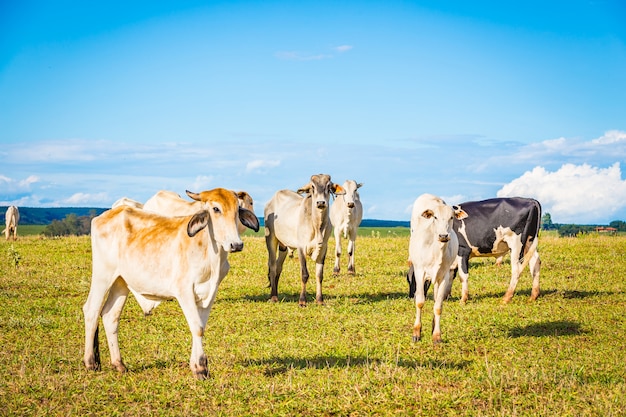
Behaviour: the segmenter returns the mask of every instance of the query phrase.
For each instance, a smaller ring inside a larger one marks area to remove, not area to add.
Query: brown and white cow
[[[453,228],[453,220],[466,217],[466,213],[462,210],[454,208],[448,205],[440,198],[431,194],[423,194],[414,201],[410,224],[411,233],[409,248],[409,262],[411,266],[408,279],[414,294],[416,309],[416,316],[413,328],[413,341],[419,341],[421,337],[421,311],[424,306],[428,282],[432,282],[434,287],[434,312],[432,336],[433,343],[441,343],[440,321],[443,303],[451,282],[451,268],[456,258],[458,250],[458,240]]]
[[[348,265],[348,274],[355,274],[355,243],[357,235],[357,231],[362,219],[363,213],[363,209],[358,191],[358,188],[362,187],[363,183],[357,183],[353,180],[346,180],[342,186],[346,194],[339,195],[331,206],[330,211],[330,220],[334,228],[335,246],[335,263],[333,273],[337,275],[340,271],[340,259],[342,251],[341,244],[341,236],[348,239],[348,245],[347,249],[349,258]]]
[[[530,299],[534,300],[539,296],[540,290],[539,280],[541,261],[537,250],[541,216],[541,205],[537,200],[526,198],[515,197],[513,198],[497,198],[479,201],[466,202],[459,205],[468,215],[467,219],[455,221],[454,227],[459,239],[459,250],[457,262],[459,276],[462,284],[461,303],[465,303],[469,295],[468,287],[469,265],[469,259],[476,257],[495,257],[501,260],[503,256],[510,252],[511,264],[511,278],[509,286],[503,298],[504,303],[510,302],[514,294],[519,277],[528,264],[533,281]]]
[[[324,264],[332,225],[329,218],[329,200],[331,194],[341,194],[345,192],[342,187],[332,182],[330,175],[324,174],[311,176],[310,182],[296,192],[289,190],[278,191],[266,205],[264,212],[266,245],[268,252],[268,277],[271,289],[271,301],[278,302],[278,283],[288,248],[297,250],[300,263],[302,286],[299,301],[300,306],[306,306],[306,286],[309,275],[306,262],[308,256],[315,262],[316,288],[316,303],[323,304],[322,285]]]
[[[118,329],[120,316],[130,290],[147,300],[158,302],[173,299],[178,301],[189,326],[192,336],[192,347],[189,365],[196,378],[203,379],[208,376],[207,360],[202,347],[202,339],[210,311],[215,299],[218,286],[229,270],[228,253],[243,250],[243,244],[237,229],[237,218],[248,227],[259,230],[258,218],[251,211],[239,207],[237,196],[231,190],[217,189],[189,195],[201,204],[202,210],[188,217],[166,217],[127,206],[121,206],[107,211],[92,220],[91,235],[93,272],[90,292],[83,308],[85,320],[85,345],[84,362],[87,369],[94,370],[101,368],[98,350],[98,319],[101,315],[108,342],[112,365],[120,372],[126,371],[120,352],[118,341]]]
[[[167,216],[184,216],[194,214],[201,209],[201,203],[197,201],[189,201],[185,200],[178,194],[172,191],[162,190],[157,192],[154,196],[150,197],[143,206],[144,210],[150,211],[156,213]],[[245,191],[236,192],[239,201],[240,207],[247,209],[254,212],[253,201],[252,197]],[[238,221],[238,229],[240,234],[244,233],[246,229],[245,225]],[[185,191],[189,195],[189,191]]]
[[[1,232],[6,234],[5,235],[6,240],[10,240],[9,239],[12,234],[13,240],[17,240],[17,228],[20,217],[19,212],[17,206],[12,205],[7,208],[5,215],[5,229]]]

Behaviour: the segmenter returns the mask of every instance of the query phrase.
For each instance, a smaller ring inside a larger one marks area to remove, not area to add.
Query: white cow
[[[12,233],[13,236],[13,240],[17,240],[17,226],[20,218],[19,211],[17,207],[13,205],[8,207],[5,216],[5,229],[1,232],[5,234],[6,240],[10,240],[9,239]]]
[[[175,299],[179,302],[192,334],[192,349],[189,365],[196,378],[203,379],[208,376],[207,361],[202,346],[202,339],[210,311],[215,299],[218,286],[229,270],[228,253],[243,250],[243,243],[237,230],[237,218],[248,227],[259,230],[258,218],[249,210],[240,208],[236,195],[230,190],[218,188],[190,195],[202,204],[202,210],[188,217],[166,217],[127,206],[121,206],[107,211],[92,220],[91,233],[93,272],[90,292],[83,308],[85,320],[85,347],[84,362],[87,369],[94,370],[101,368],[98,350],[98,318],[101,314],[108,342],[112,365],[120,372],[126,371],[118,344],[118,329],[120,316],[130,289],[144,300],[159,301]],[[145,302],[140,306],[155,305]]]
[[[143,204],[135,200],[126,197],[122,197],[113,203],[112,208],[115,208],[123,205],[133,207],[139,209],[143,209]]]
[[[409,260],[411,267],[408,278],[414,293],[416,308],[416,317],[413,328],[413,341],[419,341],[421,337],[421,311],[425,303],[425,297],[429,281],[434,284],[434,311],[432,340],[436,344],[441,342],[440,320],[443,301],[452,282],[450,267],[455,262],[458,250],[458,239],[453,228],[453,220],[467,217],[465,212],[447,205],[441,198],[430,194],[423,194],[416,199],[413,206],[410,225],[411,231],[409,250]]]
[[[357,235],[357,230],[362,220],[363,210],[358,190],[363,184],[357,183],[353,180],[348,180],[344,182],[343,187],[345,194],[338,196],[330,209],[330,219],[334,228],[335,246],[335,263],[333,273],[337,275],[340,271],[341,243],[341,235],[349,239],[347,248],[349,257],[348,268],[348,274],[355,274],[355,265],[354,261],[355,255],[355,243]]]
[[[185,200],[178,194],[172,191],[162,190],[147,200],[143,206],[144,210],[168,216],[184,216],[194,214],[201,209],[201,203],[196,201],[189,201]],[[253,211],[254,210],[252,197],[245,191],[240,191],[235,193],[239,200],[240,207]],[[246,229],[245,225],[238,221],[238,229],[240,234],[244,233]],[[185,191],[189,195],[189,191]]]
[[[299,302],[301,306],[306,306],[306,285],[309,275],[305,259],[309,257],[316,263],[316,300],[317,304],[323,304],[322,285],[324,264],[331,227],[328,207],[331,193],[336,194],[341,194],[345,192],[341,186],[332,183],[330,175],[320,174],[311,176],[310,182],[296,192],[285,190],[278,191],[265,206],[265,234],[268,253],[268,277],[271,289],[271,301],[278,302],[278,283],[288,248],[297,249],[301,272],[302,286]]]

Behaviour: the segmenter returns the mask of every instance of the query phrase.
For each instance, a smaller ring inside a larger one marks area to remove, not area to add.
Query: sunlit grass
[[[102,372],[86,372],[82,364],[83,340],[82,306],[89,290],[91,268],[89,237],[55,239],[25,238],[0,244],[0,415],[417,415],[623,415],[626,408],[625,351],[626,331],[624,281],[626,274],[626,238],[601,236],[561,239],[549,235],[540,239],[542,296],[534,303],[528,302],[531,286],[529,272],[525,272],[510,305],[500,303],[510,277],[509,261],[496,268],[492,259],[472,261],[470,276],[470,301],[464,307],[459,304],[460,288],[456,282],[450,299],[444,305],[442,324],[444,344],[434,347],[427,337],[415,344],[410,339],[415,309],[405,281],[408,238],[369,234],[357,239],[357,275],[332,276],[333,250],[329,250],[323,286],[326,304],[318,307],[313,301],[314,279],[309,282],[309,307],[297,307],[300,284],[297,259],[288,259],[279,287],[279,304],[268,303],[265,241],[259,236],[245,236],[245,251],[230,256],[231,271],[222,284],[206,330],[204,344],[211,376],[207,381],[195,381],[188,367],[191,342],[186,323],[177,302],[165,302],[146,318],[134,300],[129,300],[120,323],[120,342],[128,373],[120,375],[106,365],[109,358],[103,331],[101,340]],[[426,333],[430,331],[432,299],[428,300],[423,321]],[[14,263],[9,247],[21,257],[17,268]]]

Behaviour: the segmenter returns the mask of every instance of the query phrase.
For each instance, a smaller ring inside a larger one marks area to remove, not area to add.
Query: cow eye
[[[217,214],[221,213],[221,210],[217,207],[213,207],[213,209],[214,213],[218,213]]]

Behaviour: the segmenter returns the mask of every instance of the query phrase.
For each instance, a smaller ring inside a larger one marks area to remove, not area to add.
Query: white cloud
[[[110,200],[106,192],[102,192],[94,194],[84,193],[79,192],[74,194],[70,197],[62,201],[64,204],[73,205],[78,205],[80,206],[90,204],[99,204],[106,203]]]
[[[536,198],[542,205],[544,213],[549,212],[556,223],[601,223],[606,224],[614,219],[617,214],[626,210],[626,181],[622,180],[621,175],[620,164],[617,162],[607,168],[600,168],[585,164],[580,165],[564,164],[556,172],[551,172],[540,166],[536,167],[501,188],[497,193],[497,197],[520,196]]]
[[[197,176],[192,186],[194,188],[189,191],[197,192],[207,190],[214,188],[211,184],[215,181],[213,176],[206,176],[200,175],[198,176]]]
[[[353,49],[353,46],[351,45],[343,45],[333,48],[336,52],[343,53]]]
[[[246,172],[263,171],[269,168],[274,168],[280,165],[280,160],[266,160],[259,159],[248,162],[246,166]]]
[[[599,138],[592,140],[591,143],[600,145],[609,144],[615,144],[619,142],[623,142],[626,143],[626,132],[615,130],[607,131],[604,135]]]

